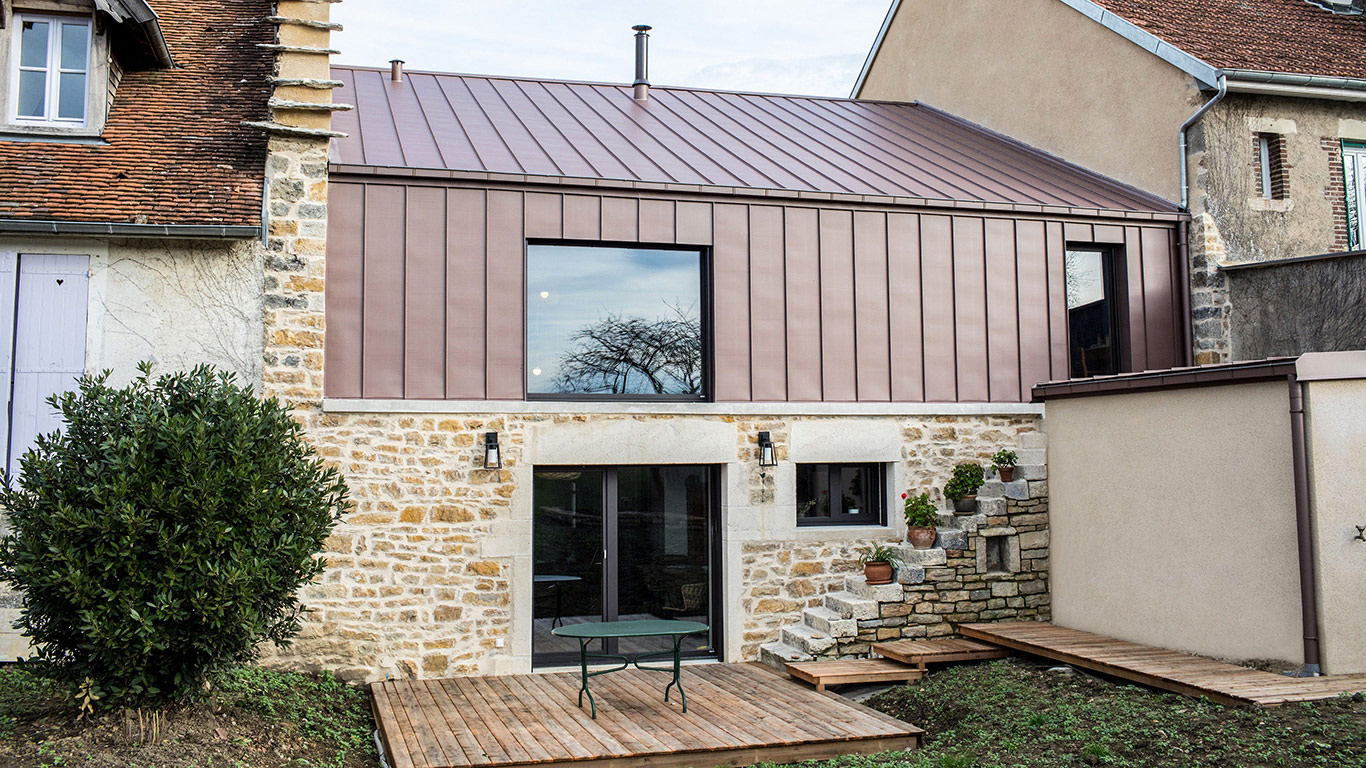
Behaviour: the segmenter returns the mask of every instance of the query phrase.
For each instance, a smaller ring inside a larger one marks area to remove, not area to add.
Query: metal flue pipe
[[[633,83],[633,96],[636,101],[648,101],[649,92],[648,71],[648,32],[652,29],[651,25],[634,25],[635,35],[635,79]]]

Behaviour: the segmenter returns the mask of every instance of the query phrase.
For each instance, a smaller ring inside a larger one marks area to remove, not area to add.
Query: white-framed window
[[[86,125],[91,75],[92,24],[89,18],[22,13],[15,14],[12,25],[9,117],[13,123],[77,127]]]
[[[1343,141],[1342,146],[1343,166],[1345,177],[1346,209],[1346,221],[1348,232],[1349,250],[1366,250],[1366,143]]]

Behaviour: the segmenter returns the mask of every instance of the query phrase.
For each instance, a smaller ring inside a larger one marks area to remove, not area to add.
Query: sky
[[[385,67],[390,59],[403,58],[408,69],[630,83],[634,75],[633,24],[651,24],[650,77],[651,84],[847,97],[890,4],[890,0],[440,0],[346,0],[332,9],[332,19],[345,27],[332,38],[342,54],[333,60],[340,64]]]

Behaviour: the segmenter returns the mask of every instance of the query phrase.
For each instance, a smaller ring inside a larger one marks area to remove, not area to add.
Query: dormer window
[[[15,14],[14,31],[11,82],[11,118],[13,123],[77,127],[85,125],[90,92],[91,48],[91,20],[87,18],[22,14]]]

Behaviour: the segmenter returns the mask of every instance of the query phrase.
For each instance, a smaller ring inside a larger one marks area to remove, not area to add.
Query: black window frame
[[[1064,246],[1064,297],[1063,302],[1066,321],[1067,378],[1090,378],[1123,373],[1132,369],[1132,363],[1129,358],[1127,290],[1119,290],[1128,286],[1121,282],[1119,275],[1125,274],[1126,264],[1123,248],[1112,244],[1068,241]],[[1112,341],[1112,370],[1108,372],[1096,372],[1082,377],[1074,376],[1071,311],[1066,305],[1066,254],[1075,251],[1088,251],[1101,253],[1102,280]]]
[[[801,462],[796,465],[797,475],[794,479],[794,485],[800,486],[800,473],[807,467],[825,467],[827,473],[833,474],[846,468],[853,467],[870,470],[872,488],[867,493],[870,503],[875,505],[873,510],[855,516],[835,515],[833,510],[828,518],[804,518],[798,510],[796,514],[796,523],[798,527],[878,527],[887,525],[888,494],[889,482],[887,464],[876,462]],[[827,475],[827,488],[841,487],[840,483],[834,483]],[[799,511],[803,502],[799,495],[795,500]]]
[[[524,241],[522,280],[523,326],[521,379],[524,399],[528,401],[555,402],[659,402],[704,403],[714,402],[714,391],[713,259],[711,246],[687,244],[553,238],[528,238]],[[530,303],[526,299],[529,282],[528,256],[530,246],[592,247],[695,252],[699,254],[699,307],[702,341],[702,393],[698,395],[678,394],[672,395],[589,393],[531,393],[527,382]]]

